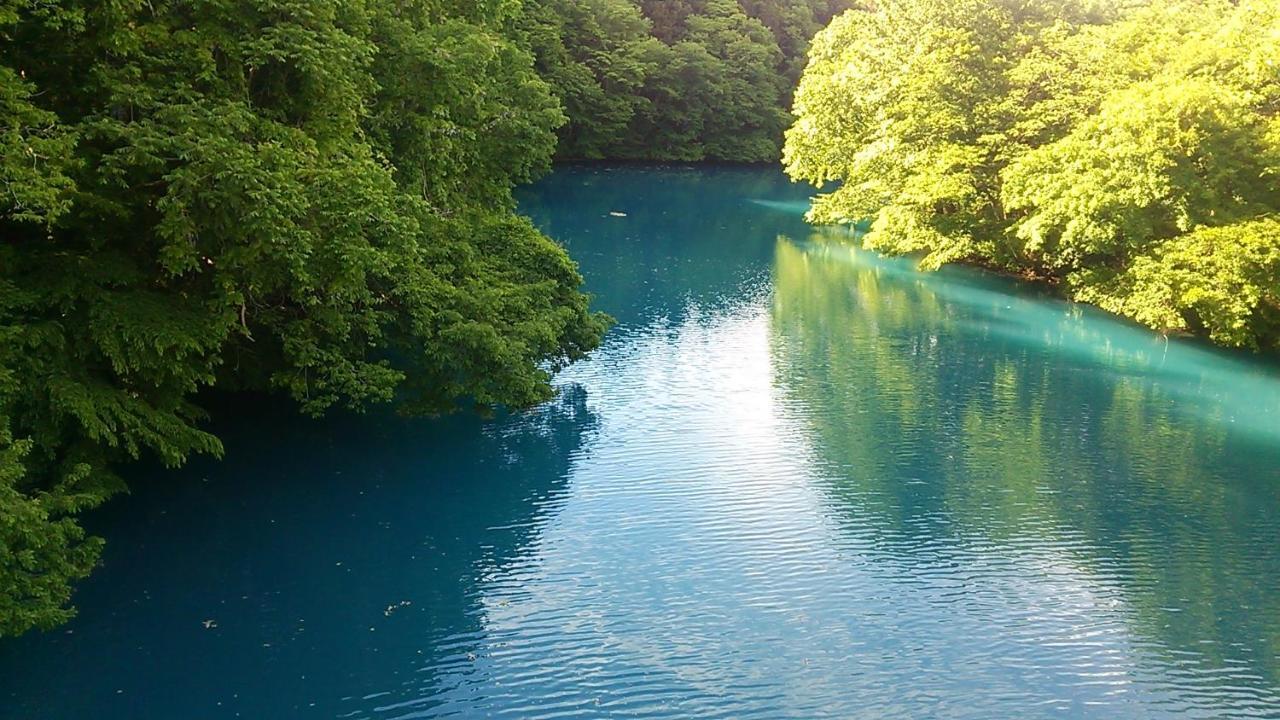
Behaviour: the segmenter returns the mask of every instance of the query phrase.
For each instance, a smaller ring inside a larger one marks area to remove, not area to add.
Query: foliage
[[[525,13],[525,40],[536,55],[539,70],[562,100],[570,119],[561,131],[560,156],[570,158],[620,158],[624,159],[770,161],[778,157],[791,84],[797,79],[809,39],[844,2],[840,0],[661,0],[587,0],[528,0]]]
[[[1198,331],[1220,344],[1257,349],[1280,334],[1280,219],[1270,217],[1223,226],[1206,226],[1162,242],[1136,259],[1120,274],[1098,269],[1080,283],[1080,298],[1163,331]]]
[[[19,489],[24,473],[22,461],[31,446],[30,441],[14,442],[5,429],[0,435],[0,506],[4,511],[0,516],[0,581],[5,589],[0,595],[0,635],[17,634],[33,627],[50,628],[73,615],[67,604],[70,599],[72,582],[87,576],[95,563],[102,544],[98,538],[87,539],[70,514],[94,505],[100,500],[97,495],[77,493],[68,486],[74,485],[75,477],[31,496]]]
[[[287,391],[309,413],[397,400],[407,411],[441,412],[464,406],[529,405],[549,398],[551,372],[596,346],[607,321],[589,311],[576,268],[563,250],[512,213],[511,187],[547,168],[564,115],[515,36],[521,7],[513,2],[281,0],[88,3],[5,0],[0,7],[0,142],[3,146],[0,277],[0,634],[47,626],[68,616],[69,582],[88,573],[100,545],[76,526],[73,514],[123,489],[113,465],[148,455],[177,466],[194,453],[220,454],[218,439],[201,430],[197,393],[206,387]]]
[[[843,14],[816,38],[795,102],[796,122],[788,132],[783,158],[792,177],[820,185],[836,180],[839,186],[817,198],[810,219],[830,224],[871,220],[865,243],[876,250],[920,255],[926,268],[964,260],[1063,280],[1075,298],[1100,304],[1161,330],[1199,332],[1225,344],[1264,348],[1280,343],[1273,319],[1276,276],[1265,217],[1280,210],[1280,135],[1277,131],[1280,108],[1280,3],[1273,0],[1120,3],[1077,0],[891,0]]]
[[[638,93],[646,79],[658,69],[653,57],[662,44],[649,35],[649,23],[636,6],[624,0],[541,0],[527,4],[528,41],[537,58],[538,70],[558,94],[570,119],[561,130],[559,152],[562,156],[585,159],[599,159],[613,153],[626,135],[633,119],[647,101]]]

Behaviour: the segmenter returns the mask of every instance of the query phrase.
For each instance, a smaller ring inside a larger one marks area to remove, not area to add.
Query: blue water
[[[217,425],[229,455],[176,472],[136,469],[133,492],[89,519],[109,542],[102,566],[76,596],[81,616],[64,629],[0,643],[0,718],[1094,718],[1280,718],[1280,369],[1159,335],[970,270],[921,275],[906,261],[881,259],[802,224],[806,193],[771,170],[565,168],[523,193],[522,208],[578,257],[597,304],[620,320],[598,354],[560,376],[561,398],[540,410],[492,419],[403,420],[387,415],[308,421],[265,399],[222,400]]]

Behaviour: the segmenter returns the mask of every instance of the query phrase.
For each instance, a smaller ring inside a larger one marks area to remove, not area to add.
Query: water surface
[[[493,420],[412,421],[380,416],[308,422],[269,402],[242,400],[220,414],[229,457],[174,473],[139,471],[135,492],[90,519],[109,542],[102,567],[77,596],[81,616],[65,629],[0,643],[1,718],[1002,718],[1280,718],[1280,372],[1275,367],[1175,340],[968,270],[919,275],[907,261],[881,259],[803,225],[805,193],[770,170],[565,168],[523,194],[523,209],[576,255],[600,306],[620,321],[596,356],[560,377],[561,398],[543,409]]]

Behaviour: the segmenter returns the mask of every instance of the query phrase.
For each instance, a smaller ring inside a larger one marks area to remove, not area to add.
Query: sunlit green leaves
[[[1102,270],[1085,271],[1077,280],[1080,298],[1163,331],[1199,331],[1223,345],[1260,349],[1280,338],[1280,220],[1271,217],[1219,227],[1205,227],[1163,242],[1135,259],[1130,267],[1118,275]]]
[[[1274,159],[1261,116],[1253,114],[1241,95],[1229,86],[1200,78],[1163,78],[1136,84],[1110,95],[1098,111],[1060,140],[1035,149],[1018,158],[1005,172],[1005,205],[1020,218],[1014,225],[1015,232],[1026,243],[1023,249],[1056,266],[1073,268],[1142,250],[1153,240],[1177,235],[1202,226],[1234,222],[1280,206],[1280,192],[1265,172]]]
[[[808,68],[796,96],[797,121],[788,133],[784,159],[791,176],[817,184],[839,183],[816,199],[810,219],[831,224],[873,220],[866,244],[881,251],[918,254],[926,267],[967,260],[1062,278],[1075,295],[1163,330],[1199,332],[1226,344],[1265,347],[1279,339],[1269,315],[1276,270],[1259,248],[1267,245],[1255,219],[1280,211],[1280,158],[1277,2],[1106,2],[979,0],[963,3],[893,0],[843,14],[815,40]],[[1208,277],[1231,292],[1210,290]]]

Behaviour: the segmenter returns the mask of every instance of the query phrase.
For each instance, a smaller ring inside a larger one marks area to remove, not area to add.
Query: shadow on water
[[[966,271],[918,274],[908,264],[816,238],[805,244],[779,239],[774,272],[773,339],[779,383],[792,409],[808,424],[830,470],[825,487],[850,528],[865,532],[869,523],[893,575],[918,575],[927,564],[972,563],[972,593],[986,574],[1002,573],[991,558],[1012,555],[1049,582],[1057,566],[1067,565],[1097,581],[1104,595],[1130,608],[1139,648],[1183,668],[1183,680],[1211,704],[1234,691],[1261,707],[1280,701],[1280,597],[1273,582],[1280,570],[1280,376],[1274,366],[1161,338],[1079,306],[1011,293],[1008,282]],[[1096,607],[1076,630],[1084,634],[1108,612]]]
[[[91,529],[109,539],[102,566],[76,596],[82,615],[65,628],[8,642],[0,649],[0,718],[79,717],[90,706],[96,719],[127,718],[331,716],[368,706],[370,695],[420,694],[438,669],[467,661],[468,648],[482,628],[476,584],[521,554],[566,494],[569,469],[596,425],[581,387],[570,386],[548,407],[487,422],[471,417],[411,421],[392,416],[344,417],[318,422],[300,421],[291,407],[268,403],[224,408],[235,420],[214,428],[228,445],[225,462],[198,461],[180,472],[153,471],[135,481],[135,492],[88,518]]]

